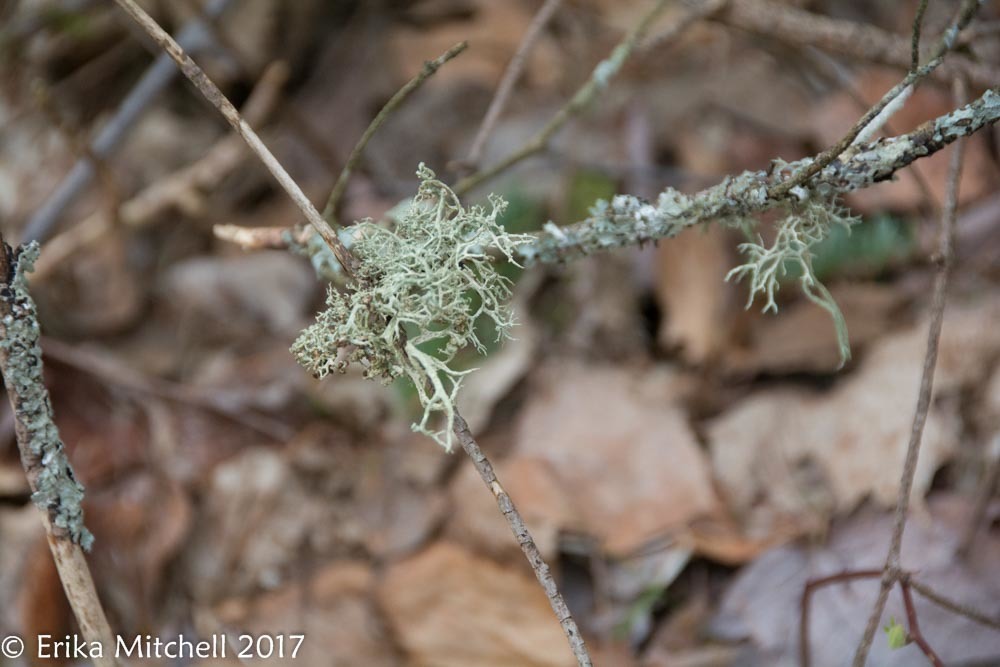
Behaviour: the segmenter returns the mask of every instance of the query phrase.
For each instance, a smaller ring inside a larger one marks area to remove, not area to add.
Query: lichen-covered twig
[[[38,244],[34,242],[15,251],[0,238],[0,367],[15,419],[16,438],[34,502],[42,511],[50,548],[68,599],[85,640],[102,643],[104,657],[94,661],[101,667],[116,665],[113,636],[97,595],[83,552],[91,546],[94,538],[84,525],[82,508],[83,488],[75,477],[53,418],[49,394],[45,388],[36,307],[27,289],[26,276],[38,254]]]
[[[954,251],[954,236],[959,184],[964,153],[964,141],[960,139],[953,149],[942,216],[938,268],[934,283],[931,307],[931,316],[919,390],[897,498],[892,535],[884,567],[880,591],[853,660],[854,667],[864,667],[873,640],[890,591],[895,579],[893,573],[901,571],[900,554],[908,513],[911,492],[925,424],[930,406],[940,337],[943,321],[947,291]],[[993,93],[995,104],[1000,110],[1000,95]],[[964,89],[956,97],[964,97]]]
[[[114,0],[118,5],[135,20],[174,61],[185,75],[198,89],[201,94],[216,108],[256,155],[331,249],[348,274],[353,273],[354,260],[331,226],[319,213],[302,191],[231,103],[205,73],[163,29],[140,7],[132,0]]]
[[[794,173],[792,177],[771,187],[769,194],[772,198],[781,198],[810,179],[847,150],[868,127],[884,120],[885,114],[898,99],[909,92],[916,83],[943,63],[945,55],[954,47],[958,35],[970,22],[984,0],[964,0],[958,15],[934,48],[929,62],[921,67],[917,62],[903,80],[884,95],[838,142],[821,153],[803,168]],[[919,25],[915,29],[919,32]]]
[[[605,250],[638,245],[674,236],[684,229],[718,219],[733,219],[763,212],[786,203],[857,190],[891,179],[895,173],[919,159],[935,153],[956,140],[1000,120],[1000,92],[990,89],[974,102],[929,122],[910,133],[851,147],[839,158],[818,172],[809,183],[791,191],[786,199],[776,199],[769,195],[772,186],[783,182],[800,169],[810,164],[813,158],[782,164],[782,169],[744,172],[696,194],[686,195],[670,188],[662,192],[654,204],[632,195],[618,195],[605,205],[596,207],[589,218],[575,224],[561,227],[549,223],[532,243],[518,247],[518,255],[527,261],[560,262]]]
[[[469,44],[463,41],[452,47],[438,58],[425,62],[420,72],[394,94],[378,113],[366,129],[352,151],[341,172],[329,196],[323,211],[323,218],[333,226],[338,225],[337,212],[349,179],[359,163],[364,150],[370,140],[382,125],[403,102],[443,65],[463,52]]]
[[[613,50],[609,57],[598,64],[589,78],[576,92],[566,105],[559,109],[547,123],[521,147],[490,167],[461,179],[454,187],[455,193],[461,196],[486,181],[493,178],[527,158],[546,149],[553,136],[573,117],[589,105],[598,93],[606,89],[612,79],[619,71],[640,42],[664,7],[666,0],[657,0],[652,7]],[[661,42],[676,38],[689,26],[716,11],[724,4],[726,0],[706,0],[697,7],[684,13],[660,38]]]
[[[506,68],[476,135],[463,165],[467,169],[477,168],[485,145],[508,101],[527,61],[527,57],[546,26],[563,0],[545,0],[527,28],[517,49]]]
[[[454,433],[463,449],[472,460],[483,481],[495,497],[498,506],[548,598],[551,606],[561,625],[580,667],[591,667],[592,662],[579,629],[558,588],[549,568],[512,500],[498,480],[493,467],[473,437],[464,419],[456,412],[454,422]]]

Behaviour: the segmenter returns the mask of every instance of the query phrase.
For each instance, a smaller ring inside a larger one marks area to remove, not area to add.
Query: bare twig
[[[637,46],[665,5],[665,0],[657,0],[649,12],[643,15],[639,21],[613,50],[610,56],[599,64],[585,83],[579,88],[571,99],[534,135],[521,147],[490,167],[461,179],[453,188],[456,194],[462,195],[484,182],[491,179],[527,158],[546,149],[553,136],[573,117],[590,104],[599,91],[604,90]],[[726,0],[706,0],[697,7],[684,13],[661,36],[660,42],[673,40],[692,24],[716,12],[725,4]]]
[[[337,210],[351,175],[359,163],[364,150],[370,140],[381,126],[403,102],[443,65],[463,52],[469,44],[463,41],[457,44],[435,60],[425,62],[420,72],[391,97],[368,126],[352,151],[329,196],[323,212],[323,218],[332,225],[337,225]]]
[[[580,667],[590,667],[592,662],[579,629],[560,593],[550,570],[513,502],[498,480],[492,465],[475,440],[462,416],[455,411],[454,432],[463,449],[469,456],[484,482],[494,496],[498,506],[548,598],[551,606],[557,617]]]
[[[470,148],[469,153],[462,166],[471,169],[477,168],[485,145],[508,101],[527,61],[527,57],[543,31],[563,0],[545,0],[525,32],[521,42],[503,74],[500,82]]]
[[[715,15],[715,19],[735,29],[744,30],[798,46],[810,46],[856,59],[895,67],[905,71],[909,70],[912,64],[911,43],[903,37],[870,25],[832,18],[797,8],[789,4],[767,0],[730,0],[725,10]],[[976,62],[962,53],[954,57],[934,74],[939,81],[951,81],[956,76],[962,76],[978,87],[990,87],[1000,84],[1000,69],[993,64]]]
[[[914,18],[912,30],[911,45],[911,60],[910,71],[913,72],[918,69],[920,62],[920,41],[923,22],[929,0],[921,0]]]
[[[908,576],[906,581],[912,589],[931,602],[955,614],[969,619],[983,626],[1000,631],[1000,619],[991,617],[973,608],[950,599],[938,593],[928,586]]]
[[[146,108],[173,79],[177,71],[167,54],[160,54],[120,105],[119,109],[97,134],[90,147],[93,155],[103,159],[108,157],[142,114]],[[48,237],[62,214],[91,182],[95,174],[94,165],[88,160],[81,160],[76,163],[54,192],[29,220],[24,231],[24,240],[43,240]],[[200,51],[208,44],[208,35],[201,21],[195,20],[184,26],[179,33],[177,40],[187,51]],[[205,8],[205,15],[213,17],[220,15],[231,0],[212,0]]]
[[[856,571],[848,571],[807,581],[803,589],[800,604],[799,647],[800,667],[811,667],[810,638],[809,640],[810,628],[811,604],[812,597],[817,589],[858,579],[870,579],[882,576],[882,570],[858,570]]]
[[[216,108],[243,139],[289,196],[331,249],[348,274],[353,274],[356,261],[337,236],[334,230],[319,213],[292,178],[288,174],[250,126],[241,117],[236,109],[204,72],[164,30],[140,7],[132,0],[114,0],[118,5],[136,21],[177,64],[185,75],[198,89],[205,98]]]
[[[986,467],[980,484],[977,490],[973,510],[968,522],[957,553],[963,558],[967,558],[971,552],[977,535],[983,524],[983,520],[1000,478],[1000,432],[994,436],[985,454]]]
[[[43,382],[42,355],[38,346],[39,330],[35,305],[27,290],[25,276],[37,254],[37,244],[13,250],[0,238],[0,368],[15,420],[15,432],[22,462],[35,503],[42,511],[47,538],[64,590],[85,641],[100,643],[103,649],[100,657],[93,659],[97,667],[115,667],[114,638],[96,591],[83,551],[94,539],[83,524],[82,496],[83,489],[74,475],[52,417],[51,400]]]
[[[906,611],[908,628],[907,631],[908,638],[914,642],[922,651],[934,667],[944,667],[943,662],[930,645],[922,633],[919,626],[918,619],[913,601],[909,583],[906,579],[902,579],[899,583],[904,603],[904,607]]]
[[[203,193],[213,189],[242,163],[248,148],[238,136],[229,135],[219,141],[199,160],[151,184],[117,209],[117,220],[113,220],[107,211],[97,211],[54,237],[45,245],[45,251],[37,263],[34,278],[37,282],[43,280],[55,269],[75,254],[97,242],[113,229],[116,221],[127,227],[138,227],[149,223],[166,212],[175,209],[194,214],[202,207]],[[281,61],[270,64],[261,76],[240,112],[251,126],[260,126],[275,107],[288,74],[288,66]]]
[[[854,667],[864,667],[872,643],[893,582],[888,573],[900,570],[900,553],[923,431],[932,398],[933,382],[953,254],[955,221],[958,202],[958,191],[964,152],[964,139],[959,139],[953,149],[942,216],[938,269],[934,282],[929,329],[919,391],[897,499],[892,536],[884,568],[884,574],[878,597],[853,660]],[[959,82],[956,94],[960,103],[964,103],[965,91]]]

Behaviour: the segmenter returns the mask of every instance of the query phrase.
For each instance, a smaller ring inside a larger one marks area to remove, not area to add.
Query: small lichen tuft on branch
[[[354,226],[351,251],[358,261],[348,292],[330,286],[326,310],[318,315],[317,322],[302,333],[291,349],[300,363],[320,378],[332,372],[344,372],[351,362],[362,364],[366,376],[388,382],[404,377],[412,381],[425,412],[413,429],[431,436],[449,451],[452,447],[456,396],[463,376],[472,371],[455,369],[453,363],[457,352],[470,346],[483,353],[485,348],[476,331],[476,321],[483,316],[495,322],[498,338],[508,337],[514,318],[507,304],[512,282],[495,271],[493,250],[512,261],[517,247],[532,237],[507,233],[498,221],[507,204],[499,197],[491,195],[488,206],[463,207],[456,194],[421,163],[417,173],[421,181],[418,192],[392,230],[368,220]],[[429,421],[441,414],[445,423],[433,431]]]
[[[35,304],[28,292],[26,274],[31,271],[39,253],[39,244],[33,241],[16,252],[6,247],[0,249],[9,258],[8,275],[0,276],[3,303],[2,332],[0,339],[0,362],[15,416],[22,461],[31,483],[33,502],[48,514],[55,529],[63,531],[70,540],[87,550],[92,546],[93,536],[84,525],[82,504],[84,489],[75,476],[53,418],[53,411],[43,377],[42,352],[39,346],[39,329]]]

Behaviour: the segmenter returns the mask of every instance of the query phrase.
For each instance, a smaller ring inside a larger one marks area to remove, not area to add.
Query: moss
[[[93,542],[93,535],[85,528],[82,504],[84,489],[75,476],[54,422],[51,402],[43,380],[43,367],[36,308],[27,288],[26,274],[31,271],[39,251],[38,244],[34,241],[23,248],[14,261],[11,279],[3,294],[8,310],[3,319],[4,336],[0,343],[6,362],[3,369],[4,380],[14,401],[15,416],[20,425],[19,434],[24,436],[22,456],[34,485],[33,502],[49,514],[53,525],[64,532],[74,542],[89,550]]]
[[[398,378],[408,378],[415,388],[425,413],[413,429],[428,434],[450,451],[453,439],[454,404],[462,379],[471,369],[457,370],[453,362],[460,351],[470,347],[482,353],[487,349],[477,332],[477,319],[486,318],[493,322],[498,340],[508,336],[514,320],[507,304],[512,280],[495,271],[493,250],[511,259],[515,248],[530,237],[508,234],[497,220],[507,205],[500,197],[491,197],[489,206],[464,208],[455,194],[422,164],[417,172],[422,181],[416,196],[391,230],[367,220],[354,227],[352,251],[360,263],[347,292],[330,287],[326,310],[318,315],[317,322],[302,333],[291,349],[300,363],[319,377],[346,370],[351,363],[361,364],[367,376],[388,383]],[[431,421],[441,415],[444,423],[432,429]]]

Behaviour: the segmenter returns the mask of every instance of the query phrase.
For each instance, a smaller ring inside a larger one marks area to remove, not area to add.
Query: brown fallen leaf
[[[520,418],[513,457],[526,457],[548,462],[559,479],[575,512],[581,517],[580,528],[600,541],[609,553],[628,553],[650,537],[713,512],[718,506],[708,466],[677,402],[683,382],[667,369],[654,367],[640,374],[618,366],[586,366],[569,362],[551,364],[543,371],[532,400]],[[543,515],[546,509],[522,502],[523,510]],[[559,514],[547,518],[558,522]]]
[[[807,300],[802,299],[783,308],[778,316],[750,314],[744,345],[727,347],[723,356],[722,364],[726,371],[737,375],[764,373],[776,374],[795,373],[833,373],[840,367],[840,359],[835,332],[828,313]],[[852,348],[855,352],[886,332],[891,325],[894,310],[900,303],[903,297],[898,288],[867,284],[846,284],[833,287],[831,291],[847,322]]]
[[[327,565],[307,579],[290,582],[280,589],[260,596],[230,599],[217,606],[214,614],[202,613],[203,621],[199,630],[205,636],[218,632],[218,622],[230,634],[242,633],[276,635],[303,634],[304,638],[295,657],[289,655],[295,640],[287,641],[285,658],[274,657],[265,662],[269,665],[332,665],[348,667],[393,667],[400,664],[392,643],[387,636],[371,599],[374,578],[368,565],[357,561],[341,561]],[[232,658],[227,661],[216,660],[197,663],[205,667],[212,665],[240,665],[242,661]]]
[[[390,566],[378,588],[379,602],[413,667],[551,667],[569,667],[576,664],[546,597],[527,568],[508,569],[447,542],[439,542],[413,557]]]
[[[710,422],[707,431],[715,475],[730,506],[743,514],[745,523],[765,535],[773,522],[794,517],[805,531],[821,526],[831,513],[849,511],[867,496],[886,507],[895,502],[926,342],[926,324],[922,324],[885,338],[871,349],[853,375],[846,376],[831,391],[808,394],[790,387],[757,392]],[[925,494],[937,469],[954,455],[960,432],[958,405],[945,397],[957,398],[962,388],[983,380],[987,361],[1000,352],[1000,333],[993,324],[1000,310],[1000,302],[987,301],[949,308],[946,313],[935,384],[935,397],[924,433],[913,493],[917,499]]]

